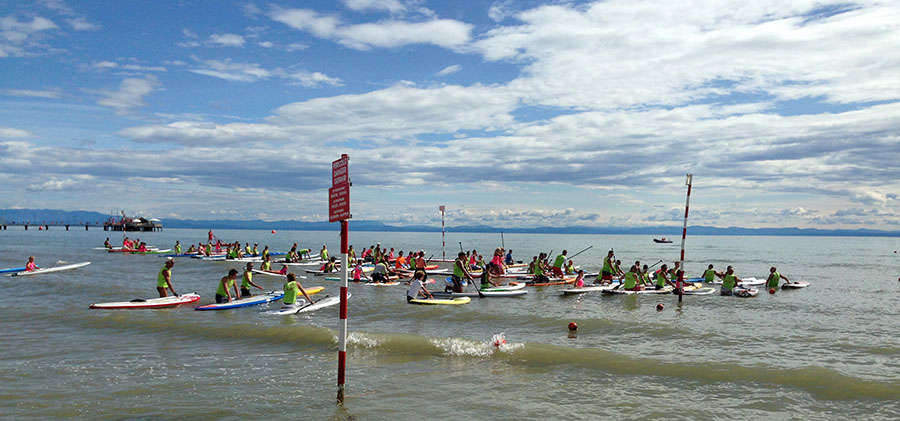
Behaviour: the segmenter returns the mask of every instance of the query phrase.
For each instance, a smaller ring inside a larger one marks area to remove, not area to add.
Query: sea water
[[[792,281],[810,281],[808,289],[761,292],[758,297],[685,296],[680,305],[676,295],[607,296],[596,293],[562,297],[559,287],[529,288],[526,297],[476,299],[463,306],[416,306],[405,303],[405,288],[350,284],[348,363],[345,408],[336,407],[338,307],[292,317],[265,314],[280,304],[213,312],[193,312],[194,305],[158,310],[88,310],[90,303],[152,298],[163,257],[94,251],[108,236],[114,245],[121,245],[122,233],[53,229],[45,232],[12,227],[0,233],[0,268],[23,266],[31,254],[44,267],[90,260],[93,264],[77,270],[29,277],[0,277],[4,292],[0,296],[0,418],[208,418],[409,419],[440,418],[465,419],[896,419],[900,418],[900,256],[900,238],[689,236],[686,245],[687,276],[699,276],[709,263],[719,271],[732,264],[738,276],[765,278],[771,265]],[[654,244],[648,236],[588,235],[535,235],[447,233],[444,251],[440,233],[351,232],[351,242],[358,251],[377,243],[404,251],[424,249],[427,256],[453,258],[460,249],[476,249],[488,259],[495,247],[505,244],[517,260],[529,260],[539,252],[572,254],[591,247],[573,259],[588,271],[596,271],[610,248],[629,267],[636,259],[649,266],[661,260],[670,265],[680,256],[680,244]],[[316,253],[325,243],[333,256],[339,253],[338,231],[287,231],[215,230],[216,237],[286,252],[294,241]],[[198,292],[204,305],[212,302],[218,280],[237,264],[178,258],[171,276],[178,293]],[[184,249],[207,238],[206,230],[168,229],[158,233],[127,233],[159,248],[169,248],[179,239]],[[318,297],[338,295],[339,283],[307,274],[303,285],[327,287]],[[282,279],[257,274],[253,279],[267,289],[281,289]],[[576,333],[567,330],[570,321],[579,324]],[[430,288],[442,288],[440,275]],[[501,333],[507,343],[494,344]]]

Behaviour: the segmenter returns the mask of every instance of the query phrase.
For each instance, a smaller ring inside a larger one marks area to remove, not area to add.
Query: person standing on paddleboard
[[[299,291],[306,299],[308,303],[314,303],[314,302],[302,286],[297,280],[295,274],[289,273],[287,276],[287,281],[284,285],[283,290],[284,290],[283,305],[282,309],[286,309],[299,306],[296,299]]]
[[[320,254],[319,258],[321,261],[325,261],[329,260],[329,255],[328,251],[327,246],[323,244],[321,251],[320,249]]]
[[[424,250],[420,250],[417,255],[415,259],[415,265],[416,263],[415,272],[422,272],[422,279],[427,279],[426,266],[427,263],[424,257]]]
[[[563,250],[562,253],[557,256],[556,257],[552,265],[551,270],[554,276],[561,278],[564,276],[563,269],[563,265],[565,264],[567,257],[567,250]]]
[[[603,260],[603,265],[601,271],[601,275],[599,279],[599,284],[611,284],[615,273],[614,269],[615,263],[615,259],[614,252],[611,248],[608,253],[608,254]]]
[[[452,284],[445,288],[446,293],[447,292],[451,291],[459,293],[463,292],[463,278],[472,282],[473,278],[468,272],[467,267],[466,254],[463,252],[459,252],[456,260],[454,261],[453,272],[451,276]]]
[[[781,279],[785,280],[785,284],[789,284],[791,283],[788,278],[784,276],[778,272],[774,266],[770,268],[770,274],[767,280],[766,284],[768,288],[777,288]]]
[[[174,258],[168,258],[165,263],[163,268],[159,271],[157,279],[157,288],[160,298],[164,298],[167,297],[166,289],[168,288],[174,296],[179,295],[174,290],[172,285],[171,270],[174,265]]]
[[[240,293],[238,292],[238,288],[235,281],[238,273],[237,269],[231,269],[227,275],[220,280],[215,297],[216,303],[219,304],[226,302],[231,302],[233,298],[229,290],[231,288],[233,288],[235,293],[234,298],[236,299],[240,299]]]
[[[246,268],[242,276],[241,291],[241,297],[248,297],[252,296],[249,288],[252,286],[257,288],[261,290],[265,289],[252,281],[252,277],[253,263],[252,263],[247,263]]]
[[[417,299],[420,293],[422,294],[423,298],[430,299],[434,298],[430,291],[425,288],[423,283],[425,278],[424,272],[416,272],[410,284],[407,294],[407,302],[410,302],[412,300]]]

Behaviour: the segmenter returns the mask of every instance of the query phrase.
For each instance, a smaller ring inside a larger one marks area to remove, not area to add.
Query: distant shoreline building
[[[114,217],[110,217],[103,225],[104,231],[119,231],[150,232],[161,231],[163,230],[163,226],[160,220],[154,218],[148,219],[141,217],[130,218],[125,216],[123,211],[122,217],[117,220]]]

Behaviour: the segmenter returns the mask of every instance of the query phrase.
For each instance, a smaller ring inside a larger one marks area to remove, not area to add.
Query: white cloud
[[[900,54],[886,53],[900,50],[900,38],[888,23],[900,19],[900,10],[876,5],[810,21],[805,20],[805,14],[824,5],[816,1],[735,3],[713,2],[694,5],[687,12],[680,3],[660,1],[642,2],[609,1],[580,6],[556,5],[544,6],[518,13],[519,25],[493,28],[472,45],[489,60],[502,60],[525,64],[522,76],[509,85],[530,102],[551,106],[609,110],[622,107],[684,104],[722,93],[747,93],[784,99],[819,97],[837,103],[891,100],[900,89],[900,74],[891,70],[900,67]]]
[[[41,38],[41,32],[58,29],[58,26],[48,19],[41,17],[34,17],[30,22],[24,21],[19,21],[17,18],[10,16],[0,18],[0,58],[15,56],[22,56],[28,54],[26,48],[35,47]]]
[[[445,76],[456,73],[462,69],[462,66],[458,65],[451,65],[446,67],[440,71],[435,74],[440,77]]]
[[[14,96],[29,97],[43,98],[52,99],[58,99],[63,97],[64,93],[61,89],[30,90],[24,89],[9,89],[5,91],[6,95]]]
[[[411,22],[391,20],[374,23],[366,23],[345,25],[337,17],[320,15],[314,11],[299,9],[282,10],[277,8],[270,15],[272,19],[295,29],[312,33],[316,37],[335,40],[341,44],[355,49],[364,50],[374,48],[397,47],[412,44],[431,44],[447,48],[459,48],[469,41],[473,26],[459,21],[446,19],[436,19],[420,22]]]
[[[34,136],[26,130],[18,129],[7,127],[0,126],[0,138],[25,138]]]
[[[494,2],[489,8],[488,11],[488,17],[496,22],[500,22],[504,20],[513,14],[510,9],[512,8],[513,4],[511,0],[505,0],[503,1]]]
[[[251,63],[237,63],[227,59],[223,61],[215,60],[201,60],[195,57],[193,58],[199,65],[189,69],[190,72],[218,78],[231,81],[250,82],[268,78],[272,76],[272,72],[262,68],[259,64]]]
[[[319,72],[294,72],[284,76],[288,79],[294,81],[291,83],[306,87],[315,87],[323,85],[340,86],[342,83],[341,79],[331,77]]]
[[[94,176],[85,174],[77,174],[62,178],[55,176],[50,177],[48,180],[30,183],[25,189],[26,191],[35,192],[57,191],[74,190],[88,187],[85,183],[94,179]]]
[[[340,86],[343,82],[338,78],[334,78],[319,72],[289,71],[280,68],[266,69],[255,63],[239,63],[228,60],[223,61],[215,60],[203,60],[193,57],[197,65],[187,71],[230,81],[243,82],[252,82],[272,78],[286,79],[292,84],[308,87],[314,87],[324,85]]]
[[[393,13],[398,13],[406,10],[406,6],[402,2],[395,0],[341,0],[347,8],[357,11],[372,10],[381,10]]]
[[[86,18],[79,17],[77,18],[69,19],[67,20],[74,30],[79,31],[90,31],[102,29],[100,26],[87,21]]]
[[[209,36],[209,42],[216,45],[230,47],[241,47],[245,44],[245,40],[242,36],[234,34],[214,34]]]
[[[146,105],[144,97],[157,90],[160,85],[159,81],[154,75],[149,75],[143,78],[127,78],[122,81],[118,90],[112,91],[101,91],[95,92],[102,97],[96,103],[115,109],[117,114],[129,114]]]

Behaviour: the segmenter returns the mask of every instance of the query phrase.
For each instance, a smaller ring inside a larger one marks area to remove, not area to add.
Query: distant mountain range
[[[450,226],[445,229],[449,232],[499,233],[603,234],[619,234],[681,237],[682,226],[625,227],[604,227],[582,226],[518,228],[504,228],[481,225]],[[887,231],[867,229],[836,229],[832,230],[820,229],[782,228],[758,228],[693,226],[689,225],[688,232],[692,235],[731,235],[735,236],[750,235],[781,236],[846,236],[869,237],[900,237],[900,231]],[[223,229],[284,230],[338,230],[338,224],[326,222],[305,222],[293,220],[275,221],[249,220],[194,220],[166,219],[162,221],[164,228]],[[74,225],[104,223],[110,216],[99,212],[25,209],[2,209],[0,213],[0,225],[27,222],[32,224],[47,223],[68,223]],[[441,232],[440,226],[395,226],[369,220],[351,220],[351,229],[362,231],[389,232]]]

